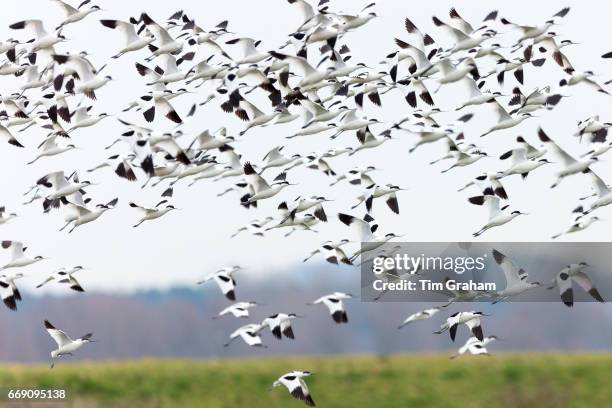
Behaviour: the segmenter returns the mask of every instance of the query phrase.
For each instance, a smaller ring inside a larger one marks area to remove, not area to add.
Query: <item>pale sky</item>
[[[30,255],[42,255],[52,258],[23,270],[29,276],[22,283],[25,288],[32,288],[49,273],[62,266],[83,265],[91,269],[80,277],[85,288],[115,292],[149,288],[165,288],[175,285],[192,285],[206,273],[230,264],[242,264],[246,269],[242,276],[264,276],[274,271],[284,272],[299,265],[303,257],[325,240],[349,237],[350,231],[336,220],[335,214],[339,211],[363,215],[365,209],[349,210],[360,191],[344,184],[329,188],[330,179],[305,167],[291,172],[288,179],[300,185],[285,190],[279,197],[261,202],[257,211],[240,208],[237,195],[215,196],[237,180],[204,181],[188,189],[183,181],[176,188],[173,203],[182,210],[133,230],[140,213],[126,205],[131,201],[147,206],[155,205],[166,185],[141,191],[143,179],[134,184],[118,178],[109,170],[89,175],[83,170],[97,165],[114,152],[102,150],[122,132],[122,126],[112,117],[92,128],[78,130],[71,136],[81,149],[27,166],[45,133],[38,128],[15,134],[27,148],[21,150],[3,144],[0,149],[0,173],[4,174],[0,202],[21,216],[0,228],[1,239],[24,241]],[[408,241],[467,241],[487,220],[487,209],[470,205],[466,198],[479,192],[475,189],[459,193],[455,191],[481,172],[504,170],[508,163],[491,158],[447,174],[439,174],[449,163],[431,166],[427,163],[443,154],[443,143],[426,146],[408,155],[416,137],[401,133],[400,138],[375,150],[329,161],[339,174],[357,165],[375,165],[383,170],[372,175],[379,184],[393,183],[410,189],[399,194],[401,216],[393,215],[383,203],[375,203],[374,214],[382,232],[405,234]],[[88,50],[95,65],[101,66],[123,46],[121,36],[97,23],[100,18],[127,19],[145,10],[160,23],[177,9],[183,9],[203,27],[211,27],[228,18],[230,31],[262,40],[261,50],[277,49],[301,21],[300,13],[285,1],[163,2],[105,0],[101,5],[106,9],[63,31],[70,41],[58,47],[59,52]],[[527,1],[477,1],[457,5],[459,13],[475,25],[493,8],[512,21],[527,24],[541,24],[566,4],[573,9],[558,28],[559,38],[583,43],[563,49],[577,70],[594,70],[602,83],[610,78],[606,74],[612,63],[598,57],[610,47],[607,37],[601,37],[601,28],[609,24],[612,5],[603,2],[571,0],[561,4]],[[590,180],[582,175],[564,181],[555,191],[550,189],[557,166],[537,170],[524,182],[517,176],[504,180],[512,207],[531,213],[501,228],[486,232],[481,239],[491,241],[545,241],[570,225],[570,211],[578,204],[578,198],[590,192]],[[563,100],[556,109],[513,129],[478,138],[496,120],[491,108],[486,106],[440,115],[442,123],[472,111],[476,115],[464,130],[469,141],[476,143],[495,157],[514,147],[513,140],[520,134],[538,146],[536,131],[539,125],[573,156],[585,151],[571,135],[576,131],[576,121],[598,113],[605,122],[611,97],[575,87],[564,92],[572,97]],[[402,25],[405,15],[447,48],[453,41],[430,22],[434,13],[447,22],[449,9],[456,2],[442,1],[419,3],[417,8],[405,2],[384,1],[375,9],[381,16],[358,31],[347,34],[341,42],[352,48],[352,63],[364,62],[373,67],[395,48],[393,37],[408,38]],[[119,197],[119,207],[71,234],[57,232],[64,223],[62,213],[43,214],[40,203],[21,207],[25,190],[41,176],[56,170],[79,171],[80,178],[100,183],[87,189],[95,204]],[[286,239],[282,231],[271,232],[263,239],[246,235],[230,240],[235,229],[252,219],[276,214],[278,202],[316,194],[336,200],[325,208],[331,222],[315,227],[320,233],[300,232]],[[306,153],[357,144],[352,131],[331,142],[327,133],[290,141],[283,138],[299,129],[301,121],[284,125],[251,130],[235,147],[247,160],[257,163],[273,146],[286,145],[285,154]],[[127,103],[148,91],[132,65],[144,59],[146,51],[111,61],[105,72],[117,79],[98,93],[99,100],[91,112],[115,114],[129,121],[145,124],[141,114],[119,112]],[[30,39],[30,33],[9,30],[7,25],[23,19],[42,18],[49,30],[61,21],[61,11],[48,0],[17,1],[5,0],[0,21],[0,38]],[[208,104],[185,128],[185,144],[201,131],[227,126],[231,135],[237,135],[244,125],[234,116],[223,113],[216,104]],[[383,96],[383,108],[367,106],[366,115],[391,123],[409,113],[409,108],[396,91]],[[549,84],[554,87],[563,76],[558,66],[550,59],[542,68],[526,67],[524,92]],[[467,93],[460,84],[446,86],[433,98],[441,109],[453,109]],[[564,240],[609,241],[609,220]],[[204,100],[213,88],[205,85],[198,94],[180,98],[176,105],[183,117],[193,102]],[[332,0],[332,7],[356,14],[365,3]],[[13,93],[24,78],[0,78],[0,93]],[[612,166],[605,159],[593,168],[609,183]],[[501,27],[505,35],[496,41],[509,46],[517,36],[507,27]],[[253,99],[266,113],[271,110],[265,96],[252,94]],[[516,83],[509,74],[504,90],[508,94]],[[603,209],[598,215],[611,220],[610,209]],[[493,76],[485,87],[498,89]],[[204,49],[194,63],[209,56]],[[372,128],[379,133],[388,126],[382,125]],[[228,53],[235,56],[238,50],[227,47]],[[26,96],[37,97],[38,92],[27,91]],[[10,254],[0,253],[1,264]],[[278,172],[266,171],[268,178]],[[427,83],[432,92],[437,85]],[[236,37],[229,34],[222,42]]]

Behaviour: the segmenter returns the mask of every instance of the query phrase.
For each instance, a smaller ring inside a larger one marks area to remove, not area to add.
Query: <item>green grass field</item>
[[[394,355],[383,357],[280,358],[261,360],[189,361],[177,360],[145,360],[126,362],[69,364],[61,363],[52,370],[45,366],[0,366],[0,388],[67,388],[71,396],[67,407],[202,407],[210,408],[301,407],[302,403],[291,398],[283,387],[270,392],[266,390],[278,376],[294,369],[309,370],[315,373],[308,381],[315,402],[322,407],[377,407],[471,407],[603,407],[612,405],[612,355],[507,354],[493,357],[468,357],[452,360],[440,355]]]

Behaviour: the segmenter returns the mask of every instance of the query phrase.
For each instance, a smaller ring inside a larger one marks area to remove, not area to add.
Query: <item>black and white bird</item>
[[[52,50],[55,45],[60,43],[66,41],[66,37],[62,35],[59,31],[52,34],[49,34],[45,28],[43,21],[39,20],[24,20],[11,24],[8,28],[15,30],[21,30],[26,29],[34,34],[34,40],[28,42],[28,50],[30,55],[39,51],[46,50]]]
[[[258,306],[258,303],[254,302],[238,302],[227,307],[222,310],[215,316],[212,318],[215,319],[230,314],[234,317],[239,318],[249,318],[249,309]]]
[[[342,239],[338,241],[328,241],[324,242],[321,246],[311,252],[307,257],[303,259],[303,262],[306,262],[316,255],[319,254],[323,255],[326,261],[332,264],[336,265],[340,263],[348,265],[353,265],[346,253],[344,249],[342,248],[351,242],[349,239]]]
[[[457,329],[459,325],[464,324],[468,327],[476,338],[481,341],[484,339],[480,318],[484,316],[489,316],[481,312],[473,311],[468,312],[457,312],[448,317],[445,323],[442,324],[440,330],[436,331],[435,334],[440,334],[448,330],[452,341],[455,341]]]
[[[432,317],[442,309],[439,307],[435,307],[433,308],[425,309],[421,311],[412,314],[406,318],[404,320],[397,328],[400,329],[409,324],[416,321],[426,320]]]
[[[302,317],[292,313],[288,314],[282,313],[278,313],[264,319],[261,324],[264,328],[265,327],[269,328],[274,337],[280,340],[284,336],[290,339],[295,339],[294,333],[292,328],[291,321],[297,318]]]
[[[338,213],[338,217],[341,222],[352,229],[357,241],[362,243],[360,249],[351,256],[351,261],[361,254],[373,251],[393,239],[401,237],[401,236],[394,233],[388,233],[384,235],[374,235],[378,228],[378,224],[369,225],[373,218],[367,215],[364,220],[354,216],[342,213]]]
[[[174,205],[168,204],[168,200],[161,200],[155,207],[151,208],[143,207],[132,202],[129,203],[130,207],[135,208],[139,210],[144,213],[141,219],[132,227],[136,228],[144,222],[154,220],[162,217],[172,211],[177,210],[177,209]]]
[[[56,156],[69,151],[77,148],[76,144],[71,144],[61,145],[57,143],[57,137],[60,136],[56,133],[51,135],[46,139],[38,146],[39,152],[35,158],[26,164],[32,164],[44,157]]]
[[[59,208],[60,206],[61,199],[80,191],[93,184],[89,181],[79,181],[76,173],[73,173],[71,177],[67,178],[65,176],[64,171],[58,171],[56,172],[50,173],[38,180],[36,184],[46,187],[49,192],[43,201],[43,209],[46,211],[52,208]]]
[[[86,344],[96,342],[90,338],[92,338],[93,334],[89,333],[79,338],[73,340],[63,331],[56,328],[46,319],[44,323],[45,328],[50,336],[57,344],[57,348],[51,352],[52,363],[50,368],[54,368],[55,360],[63,356],[72,355]]]
[[[140,37],[136,32],[135,26],[132,22],[128,22],[117,20],[104,19],[99,21],[103,26],[120,32],[124,40],[124,47],[116,54],[111,58],[116,59],[127,53],[128,53],[140,50],[146,47],[156,39],[152,35],[150,36]]]
[[[572,307],[574,303],[573,281],[577,284],[591,296],[596,301],[604,303],[605,301],[593,283],[591,277],[583,270],[590,266],[587,262],[580,262],[582,263],[568,265],[561,270],[552,281],[551,286],[547,289],[554,289],[556,285],[559,289],[562,302],[568,307]]]
[[[26,247],[24,247],[23,243],[19,241],[12,241],[6,240],[1,242],[2,249],[11,250],[11,260],[7,263],[4,266],[0,267],[0,271],[12,268],[18,268],[28,266],[46,259],[42,256],[36,256],[32,258],[25,255]]]
[[[571,225],[564,230],[552,236],[551,239],[557,239],[564,235],[572,234],[586,230],[594,224],[603,220],[596,216],[586,217],[587,212],[583,209],[582,205],[573,210],[574,216],[576,212],[580,215],[572,217],[572,221]]]
[[[595,210],[612,204],[612,190],[603,179],[590,169],[584,171],[584,173],[587,173],[591,178],[593,185],[597,198],[594,202],[590,203],[589,208],[585,212],[587,215]]]
[[[50,282],[55,282],[61,284],[68,284],[71,290],[78,292],[84,292],[84,290],[80,284],[74,276],[74,274],[85,269],[81,266],[75,266],[69,269],[62,268],[57,271],[47,278],[42,282],[35,287],[40,288],[44,286]]]
[[[468,199],[470,203],[481,206],[485,204],[487,205],[489,212],[489,218],[487,222],[480,230],[473,234],[474,237],[479,236],[488,230],[492,228],[498,227],[506,224],[513,220],[520,215],[526,215],[528,214],[517,210],[507,211],[508,205],[500,207],[500,198],[496,196],[492,188],[487,188],[483,193],[483,195],[471,197]]]
[[[524,181],[531,172],[547,164],[551,164],[550,160],[543,158],[535,158],[527,159],[527,149],[523,147],[519,147],[502,154],[499,158],[503,160],[511,159],[511,165],[507,170],[499,172],[498,177],[499,179],[513,175],[520,175]]]
[[[312,398],[308,387],[304,379],[304,378],[312,375],[312,373],[308,371],[293,371],[282,376],[272,384],[271,390],[281,385],[285,386],[293,397],[303,402],[308,406],[315,406],[315,403]]]
[[[349,299],[353,297],[351,294],[340,292],[334,292],[334,293],[321,297],[312,302],[312,305],[321,304],[325,305],[328,309],[333,321],[339,324],[348,323],[348,317],[345,309],[343,300]]]
[[[265,228],[268,224],[274,220],[274,217],[264,217],[266,218],[252,220],[248,223],[242,226],[235,231],[231,236],[232,238],[238,235],[243,232],[249,232],[251,235],[256,236],[263,237],[265,233]]]
[[[182,41],[178,41],[173,38],[166,29],[157,23],[146,13],[142,13],[139,20],[154,37],[156,41],[156,45],[153,48],[149,47],[153,54],[145,60],[150,61],[159,56],[166,54],[172,54],[174,55],[180,53],[184,45]]]
[[[252,192],[241,197],[241,203],[246,204],[250,204],[265,199],[273,197],[287,187],[295,185],[285,181],[285,174],[283,173],[275,178],[279,180],[270,184],[260,175],[255,170],[251,164],[248,161],[244,166],[244,171],[249,187]]]
[[[464,186],[459,189],[459,192],[464,190],[472,186],[478,186],[482,193],[488,188],[492,188],[496,196],[502,199],[507,200],[508,196],[507,192],[500,179],[502,175],[499,173],[486,173],[478,176]]]
[[[374,200],[378,198],[384,198],[387,205],[395,214],[399,214],[399,205],[397,197],[397,192],[407,190],[396,185],[388,184],[383,186],[374,184],[367,187],[364,193],[363,193],[357,197],[358,203],[351,208],[354,209],[364,202],[368,213],[371,213]]]
[[[228,347],[234,339],[241,338],[249,347],[257,347],[266,348],[261,339],[259,332],[263,330],[264,326],[257,324],[248,324],[239,328],[230,334],[230,338],[228,342],[224,344],[224,347]]]
[[[136,181],[137,179],[136,175],[130,163],[130,161],[134,159],[137,156],[133,154],[127,155],[123,155],[117,154],[107,158],[104,162],[94,167],[87,170],[89,173],[97,171],[104,168],[111,168],[115,173],[118,176],[129,181]]]
[[[81,2],[79,6],[76,8],[65,2],[61,0],[51,0],[55,3],[62,8],[65,14],[65,18],[57,28],[57,30],[60,30],[67,25],[75,23],[80,21],[84,19],[91,14],[101,10],[100,6],[92,5],[88,8],[85,7],[86,5],[91,3],[91,0],[86,0]]]
[[[236,300],[235,291],[236,282],[233,277],[234,274],[242,269],[242,267],[237,265],[225,267],[207,275],[204,279],[198,282],[198,284],[203,284],[213,279],[227,299],[234,301]]]
[[[451,359],[453,359],[466,354],[477,355],[483,355],[488,356],[490,355],[486,347],[489,344],[494,341],[499,340],[497,336],[486,336],[482,341],[475,337],[470,337],[463,346],[459,348],[457,353],[450,356]]]
[[[528,274],[524,269],[520,268],[509,258],[494,248],[492,252],[495,262],[500,266],[504,274],[506,282],[506,285],[504,289],[491,294],[494,298],[493,304],[518,295],[530,289],[541,286],[539,282],[527,282]]]
[[[552,152],[557,155],[562,162],[563,168],[557,174],[557,179],[551,187],[554,188],[560,184],[562,180],[569,176],[579,174],[586,171],[592,165],[598,161],[598,157],[587,157],[577,160],[560,147],[551,139],[547,135],[541,127],[538,131],[538,135],[540,139],[548,148]]]
[[[493,100],[491,103],[495,105],[496,110],[497,114],[497,123],[488,130],[488,131],[480,136],[483,137],[500,130],[504,130],[516,127],[525,121],[533,117],[532,113],[518,113],[514,116],[511,116],[501,104],[497,100]]]
[[[115,198],[104,204],[97,204],[94,209],[90,209],[84,203],[74,203],[68,200],[67,207],[71,209],[74,213],[74,215],[66,219],[67,223],[59,230],[61,231],[66,228],[72,223],[72,227],[69,231],[71,234],[76,228],[97,220],[106,212],[115,208],[118,202],[118,198]]]

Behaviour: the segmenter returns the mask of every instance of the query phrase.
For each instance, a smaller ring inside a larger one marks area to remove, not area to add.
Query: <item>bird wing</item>
[[[251,38],[243,37],[245,38],[240,38],[236,40],[231,40],[226,43],[231,44],[237,44],[241,46],[243,55],[245,57],[255,54],[258,52],[255,45],[255,40]]]
[[[511,155],[512,159],[512,166],[514,166],[527,160],[527,152],[525,148],[517,148],[513,150],[512,151]]]
[[[247,180],[249,184],[253,189],[256,194],[262,191],[265,191],[271,188],[263,177],[258,174],[254,171],[248,170],[246,176]],[[245,169],[247,166],[252,169],[249,163],[245,164]]]
[[[481,326],[481,322],[479,317],[475,317],[465,322],[465,323],[472,332],[475,337],[479,339],[478,340],[482,341],[483,339],[483,334]]]
[[[233,279],[231,277],[224,273],[218,273],[214,275],[214,279],[217,284],[221,290],[223,294],[226,294],[233,290],[235,287]]]
[[[109,28],[113,29],[117,29],[124,37],[126,46],[132,43],[140,40],[140,37],[137,35],[133,25],[130,23],[118,20],[101,20],[101,24]]]
[[[164,73],[165,75],[172,74],[179,72],[179,67],[178,69],[177,61],[175,57],[169,54],[165,54],[162,56],[165,62],[164,64],[166,69],[165,69]]]
[[[283,148],[283,146],[279,146],[275,147],[271,150],[264,156],[262,160],[270,162],[283,157],[281,151]]]
[[[324,108],[324,107],[317,103],[315,103],[309,100],[310,99],[306,99],[300,102],[305,108],[315,116],[316,116],[327,113],[329,111]]]
[[[435,25],[441,28],[446,30],[454,39],[456,43],[467,40],[471,38],[462,31],[458,29],[453,27],[434,16],[432,19]]]
[[[24,250],[23,243],[18,241],[2,241],[1,246],[2,244],[2,248],[6,249],[11,248],[12,254],[12,261],[14,261],[20,259],[24,257]]]
[[[469,353],[473,355],[488,354],[488,350],[482,345],[480,341],[476,342],[478,343],[473,343],[467,346],[467,351],[469,351]]]
[[[497,250],[493,249],[492,253],[497,264],[501,267],[506,279],[507,284],[506,287],[507,288],[520,284],[520,282],[527,279],[528,275],[524,270],[517,267],[512,260]]]
[[[488,208],[489,210],[489,218],[490,220],[494,218],[501,213],[500,206],[500,199],[496,196],[486,196],[485,200]]]
[[[182,148],[178,144],[174,138],[168,138],[155,143],[155,147],[161,149],[169,154],[175,158],[182,155],[184,156],[185,154]]]
[[[600,198],[610,194],[611,191],[607,184],[595,173],[591,170],[590,169],[589,173],[591,177],[594,184],[595,189],[597,193]]]
[[[496,112],[498,116],[498,122],[501,122],[512,119],[510,115],[506,110],[496,99],[494,103],[495,104]]]
[[[312,6],[307,2],[304,0],[293,0],[289,3],[291,3],[299,9],[303,17],[303,21],[304,23],[308,21],[313,17],[315,16],[314,10]]]
[[[52,0],[53,2],[57,4],[63,8],[66,15],[66,17],[68,17],[79,12],[77,9],[68,4],[61,0]]]
[[[85,59],[80,57],[74,56],[69,56],[69,62],[78,73],[80,78],[83,83],[86,83],[95,78],[95,74],[92,65]]]
[[[170,120],[176,123],[181,123],[182,121],[180,117],[170,102],[164,97],[155,97],[155,105],[156,109],[160,109],[161,113],[165,116]]]
[[[81,286],[77,279],[70,275],[69,279],[70,289],[71,289],[78,292],[84,292],[84,290]]]
[[[68,206],[74,211],[75,211],[79,218],[91,213],[89,209],[84,206],[72,203],[69,203]]]
[[[57,148],[58,146],[56,142],[57,134],[52,134],[43,141],[38,147],[40,150],[45,151],[51,150]]]
[[[358,236],[361,242],[365,242],[369,241],[373,239],[373,235],[370,224],[363,220],[356,217],[345,214],[339,214],[339,217],[342,222],[353,230],[354,234]]]
[[[81,107],[74,112],[74,121],[77,123],[81,122],[89,118],[90,118],[90,116],[88,112],[90,108],[88,107]]]
[[[556,279],[556,283],[559,289],[560,295],[563,303],[569,306],[573,305],[573,295],[572,282],[568,272],[564,270],[557,274]]]
[[[50,275],[52,276],[47,277],[44,281],[37,285],[36,288],[39,288],[52,281],[55,280],[55,275]]]
[[[262,111],[249,101],[243,98],[242,98],[239,103],[240,107],[241,108],[246,111],[249,118],[252,119],[264,115],[264,112]]]
[[[54,327],[49,321],[45,320],[45,327],[48,333],[51,337],[57,344],[59,348],[64,346],[73,342],[73,340],[64,332]]]
[[[332,315],[337,312],[342,312],[346,309],[344,309],[344,305],[341,299],[339,299],[330,296],[323,299],[323,302],[325,305],[329,310],[330,314],[332,314]]]
[[[254,346],[262,344],[262,342],[260,336],[255,333],[254,331],[250,330],[243,330],[239,332],[240,336],[246,344],[250,346]]]
[[[13,24],[10,28],[23,28],[27,27],[29,29],[33,30],[37,39],[40,39],[47,36],[48,34],[44,27],[43,21],[39,20],[27,20],[22,22]]]
[[[19,143],[7,128],[1,125],[0,126],[0,138],[6,142],[13,144],[21,145]]]
[[[461,30],[463,33],[468,34],[473,33],[474,29],[471,24],[466,21],[463,17],[462,18],[453,6],[450,10],[449,15],[451,18],[451,23],[455,25],[457,29]]]
[[[302,76],[305,77],[318,71],[304,58],[302,57],[293,56],[284,54],[274,53],[275,58],[276,57],[280,56],[282,60],[286,59],[295,67],[300,71]]]
[[[576,160],[561,148],[551,139],[548,136],[541,127],[538,131],[538,135],[541,141],[549,146],[564,163],[567,167],[568,166],[576,162]]]
[[[155,23],[153,24],[148,25],[149,30],[160,44],[163,45],[172,43],[175,40],[170,35],[167,30],[163,28],[159,25]]]
[[[241,307],[231,307],[229,311],[233,316],[238,318],[243,317],[247,317],[250,315],[249,314],[248,310]]]
[[[591,279],[586,273],[582,271],[577,271],[579,272],[576,272],[571,275],[571,279],[575,281],[581,288],[590,293],[591,293],[591,291],[594,287],[593,283]]]
[[[423,50],[406,42],[396,38],[395,43],[402,49],[404,53],[410,56],[415,62],[418,70],[422,70],[432,65]]]

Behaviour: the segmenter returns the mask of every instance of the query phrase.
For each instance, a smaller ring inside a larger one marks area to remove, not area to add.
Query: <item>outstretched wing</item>
[[[60,348],[72,342],[72,339],[63,331],[56,328],[47,320],[45,320],[44,324],[47,331],[51,337],[57,344]]]

